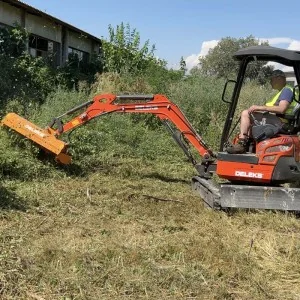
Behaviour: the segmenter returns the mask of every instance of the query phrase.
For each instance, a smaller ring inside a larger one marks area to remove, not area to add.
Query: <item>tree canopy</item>
[[[166,61],[155,58],[154,54],[155,48],[154,44],[150,46],[150,43],[148,39],[142,46],[141,44],[139,31],[138,33],[136,29],[131,29],[130,25],[122,22],[119,26],[118,24],[115,30],[110,24],[108,28],[109,34],[108,40],[102,39],[103,45],[105,71],[122,72],[136,73],[144,70],[149,67],[149,64],[155,64],[161,66],[166,66]]]
[[[260,45],[259,40],[251,35],[245,38],[235,38],[229,37],[223,38],[218,42],[217,46],[209,50],[208,54],[204,57],[199,57],[199,65],[198,69],[202,74],[210,76],[223,77],[227,78],[234,75],[238,72],[239,63],[233,59],[233,54],[240,49],[252,46]],[[266,65],[266,62],[258,62],[254,62],[249,65],[246,75],[249,79],[254,79],[258,78],[261,83],[264,83],[264,78],[274,69],[270,66]],[[263,45],[268,45],[268,43],[261,43]],[[192,73],[195,72],[193,69]]]

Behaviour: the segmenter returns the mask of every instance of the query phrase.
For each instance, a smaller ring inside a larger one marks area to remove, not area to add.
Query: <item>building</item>
[[[0,26],[14,26],[17,24],[26,29],[30,34],[28,42],[28,52],[35,57],[45,57],[52,56],[54,65],[57,66],[63,65],[67,60],[70,53],[78,54],[79,61],[80,60],[88,62],[90,59],[92,54],[99,54],[101,44],[101,40],[94,36],[56,18],[33,7],[28,5],[22,1],[14,0],[0,0]]]
[[[284,71],[284,72],[286,76],[287,83],[293,87],[297,85],[297,81],[295,76],[294,71]]]

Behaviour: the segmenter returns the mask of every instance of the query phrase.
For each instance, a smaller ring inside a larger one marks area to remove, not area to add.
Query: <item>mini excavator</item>
[[[175,140],[195,167],[198,174],[192,178],[192,187],[204,201],[206,205],[214,209],[240,208],[269,209],[292,211],[300,211],[300,188],[287,187],[286,183],[300,181],[300,108],[289,120],[289,128],[285,130],[280,130],[271,124],[262,124],[254,121],[252,129],[253,143],[246,154],[229,154],[224,150],[228,144],[234,127],[233,122],[240,93],[245,77],[247,66],[251,61],[273,61],[293,68],[296,79],[298,84],[300,77],[300,51],[286,50],[268,46],[255,46],[241,49],[234,54],[234,58],[239,61],[240,65],[237,79],[227,81],[224,88],[222,99],[228,106],[228,111],[222,135],[218,152],[212,151],[193,127],[180,109],[163,95],[123,95],[105,94],[97,95],[91,100],[76,107],[53,119],[47,127],[43,129],[14,113],[7,114],[0,123],[5,126],[10,128],[32,141],[45,151],[54,155],[57,162],[64,164],[71,164],[71,158],[68,152],[68,144],[61,139],[61,135],[87,123],[92,119],[113,113],[144,113],[156,115],[170,132]],[[201,157],[201,161],[197,162],[192,155],[189,148],[190,144],[196,149]],[[230,100],[225,99],[227,84],[233,84],[234,88]],[[77,112],[82,111],[77,116],[63,123],[62,119]],[[300,104],[297,85],[294,89],[294,99]],[[216,175],[222,179],[223,183],[217,183],[215,179]]]

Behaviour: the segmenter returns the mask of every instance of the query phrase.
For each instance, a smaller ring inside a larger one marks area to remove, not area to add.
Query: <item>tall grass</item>
[[[107,162],[128,157],[142,158],[146,160],[154,160],[161,157],[173,161],[185,159],[182,155],[181,151],[157,118],[151,115],[120,115],[116,114],[95,119],[85,126],[79,128],[70,134],[61,137],[71,144],[70,151],[73,156],[73,162],[81,168],[74,168],[83,173],[102,165],[103,161]],[[169,86],[166,96],[179,107],[195,128],[204,138],[213,149],[217,151],[228,107],[226,103],[222,102],[221,97],[225,81],[221,79],[202,77],[192,77]],[[58,116],[75,106],[90,100],[96,93],[113,93],[117,94],[128,93],[136,94],[149,93],[151,88],[142,77],[123,76],[113,73],[108,73],[98,77],[91,90],[86,89],[84,85],[80,91],[69,91],[59,88],[54,92],[50,93],[42,106],[36,107],[32,106],[26,113],[22,106],[18,106],[17,102],[13,102],[7,107],[7,111],[14,111],[26,117],[33,122],[42,127],[47,126],[53,118]],[[53,165],[49,162],[42,162],[38,159],[40,151],[28,141],[22,141],[15,135],[7,134],[1,131],[3,146],[6,150],[0,153],[2,170],[5,175],[9,174],[18,177],[31,179],[41,172],[53,177]],[[236,120],[242,109],[253,102],[253,95],[256,95],[256,99],[264,99],[269,90],[259,87],[250,82],[243,87],[241,95],[241,106],[237,109]]]

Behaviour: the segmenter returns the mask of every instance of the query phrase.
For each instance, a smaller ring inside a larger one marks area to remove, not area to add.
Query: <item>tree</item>
[[[245,38],[235,39],[237,38],[228,37],[221,39],[217,45],[217,46],[210,50],[206,56],[199,59],[199,68],[202,74],[207,75],[213,75],[219,77],[223,77],[227,78],[237,73],[239,66],[238,62],[233,59],[233,54],[240,49],[245,48],[250,46],[254,46],[259,45],[259,41],[251,35]],[[261,84],[263,83],[265,76],[271,72],[273,68],[270,66],[266,66],[266,62],[258,61],[260,62],[253,62],[248,66],[246,76],[251,79],[257,78],[259,76]],[[268,43],[263,43],[263,45],[268,45]]]
[[[29,35],[27,31],[17,24],[15,24],[15,27],[4,27],[0,28],[0,54],[2,55],[6,55],[11,58],[15,58],[21,56],[26,51],[27,41]]]
[[[104,55],[104,70],[111,72],[123,72],[138,73],[143,71],[149,67],[149,64],[155,64],[163,67],[166,63],[162,60],[154,58],[155,45],[153,44],[150,48],[150,43],[148,39],[141,47],[140,35],[135,29],[131,30],[129,23],[125,26],[123,22],[119,25],[118,24],[115,31],[110,24],[109,27],[109,36],[108,40],[103,39],[102,44],[102,48]]]
[[[186,63],[183,57],[181,57],[180,62],[180,69],[183,73],[184,75],[186,73],[187,69],[186,67]]]

